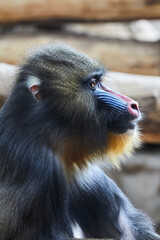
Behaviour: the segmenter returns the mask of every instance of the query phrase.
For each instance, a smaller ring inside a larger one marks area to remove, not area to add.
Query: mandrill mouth
[[[113,122],[108,124],[108,128],[110,132],[112,132],[116,134],[123,134],[129,132],[130,130],[133,131],[137,129],[137,123],[134,119],[133,121],[125,122],[125,124],[121,123],[121,124]]]
[[[132,130],[136,129],[137,123],[137,121],[132,120],[134,121],[129,122],[127,126],[127,130]]]

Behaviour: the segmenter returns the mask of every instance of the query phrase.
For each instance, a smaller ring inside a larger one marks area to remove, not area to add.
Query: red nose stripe
[[[140,113],[139,109],[138,102],[137,102],[130,98],[126,96],[112,90],[103,86],[101,83],[100,86],[104,91],[108,92],[113,95],[121,99],[128,104],[128,110],[133,116],[138,117]]]

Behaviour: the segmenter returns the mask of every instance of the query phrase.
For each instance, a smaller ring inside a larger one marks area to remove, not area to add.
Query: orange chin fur
[[[112,164],[117,167],[120,167],[120,161],[122,157],[126,156],[130,156],[135,148],[137,148],[140,144],[140,134],[138,130],[131,130],[126,133],[117,135],[119,134],[108,133],[108,139],[106,151],[103,153],[97,152],[89,153],[84,144],[82,140],[82,139],[77,138],[72,136],[67,138],[63,141],[61,146],[58,147],[58,152],[61,159],[64,163],[65,166],[67,170],[72,171],[72,167],[78,166],[76,167],[82,168],[86,166],[88,162],[92,162],[92,160],[101,159],[100,155],[102,155],[102,159],[106,159],[106,157],[110,160],[111,164]]]
[[[108,140],[106,152],[107,156],[112,164],[116,166],[117,167],[121,166],[120,165],[119,161],[122,157],[127,156],[127,157],[131,155],[133,152],[135,148],[139,147],[141,143],[141,139],[140,134],[138,130],[130,130],[129,132],[122,134],[117,134],[109,133],[108,136]]]

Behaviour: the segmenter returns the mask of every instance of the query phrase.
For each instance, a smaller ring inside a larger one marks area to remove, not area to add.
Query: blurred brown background
[[[110,169],[107,170],[108,174],[113,178],[132,201],[136,207],[140,208],[151,216],[156,224],[160,229],[160,0],[101,0],[97,1],[87,0],[2,0],[0,3],[0,106],[4,103],[16,73],[16,65],[21,63],[27,50],[39,45],[56,42],[64,42],[96,59],[100,60],[106,65],[109,70],[108,77],[108,83],[112,86],[131,97],[139,101],[141,109],[145,117],[141,124],[143,132],[142,138],[144,143],[141,150],[137,151],[135,155],[128,163],[124,164],[121,171]]]

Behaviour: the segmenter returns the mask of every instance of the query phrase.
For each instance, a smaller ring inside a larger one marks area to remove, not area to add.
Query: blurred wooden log
[[[157,26],[160,26],[160,20],[146,20],[142,19],[144,20],[131,21],[123,22],[116,22],[94,23],[63,23],[61,27],[64,32],[69,33],[73,35],[84,36],[100,38],[106,40],[110,39],[111,40],[127,40],[147,42],[156,42],[160,41],[160,28]],[[52,24],[50,21],[50,26],[51,28]],[[43,25],[46,26],[48,25]]]
[[[138,75],[132,74],[126,74],[118,72],[109,72],[106,77],[104,82],[108,87],[113,88],[118,91],[131,97],[139,101],[140,107],[145,114],[145,119],[146,119],[143,123],[143,129],[144,133],[142,138],[145,142],[156,143],[160,143],[160,77]],[[14,81],[16,75],[18,71],[17,67],[9,64],[0,63],[0,104],[4,103],[5,99],[7,96]]]
[[[128,95],[133,98],[140,99],[144,99],[144,103],[143,103],[142,107],[146,108],[148,105],[150,110],[154,109],[152,103],[150,107],[149,103],[150,102],[145,102],[146,99],[150,99],[147,101],[152,101],[154,97],[158,100],[160,97],[160,76],[149,76],[133,74],[130,74],[118,72],[114,72],[110,71],[106,76],[105,79],[108,86],[110,86],[124,94]],[[159,102],[158,103],[158,107],[156,108],[160,107]]]
[[[154,132],[150,132],[152,133],[146,131],[142,137],[142,140],[146,143],[151,143],[156,144],[154,143],[160,144],[160,133]],[[160,128],[160,125],[159,126]]]
[[[6,98],[7,97],[12,86],[16,76],[17,67],[15,67],[15,66],[3,63],[0,63],[0,106],[2,106]]]
[[[103,0],[94,2],[90,0],[43,0],[39,1],[35,0],[20,0],[22,1],[14,0],[15,1],[6,0],[4,1],[0,1],[0,22],[3,23],[13,22],[20,21],[26,21],[46,19],[52,18],[57,19],[96,20],[112,20],[129,19],[152,18],[160,18],[160,0],[122,0]]]
[[[133,73],[139,74],[152,75],[159,75],[160,73],[159,42],[141,42],[130,40],[125,41],[114,39],[102,39],[98,37],[81,36],[77,36],[70,33],[65,32],[53,33],[48,33],[41,31],[34,31],[30,33],[26,32],[8,33],[1,35],[0,42],[0,62],[5,62],[11,64],[19,64],[22,60],[25,53],[28,49],[36,47],[40,45],[56,42],[60,42],[65,43],[77,49],[82,51],[92,57],[97,59],[101,61],[108,67],[114,71]]]

